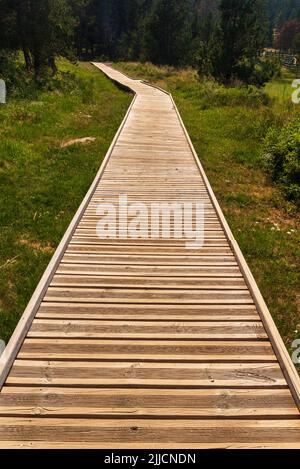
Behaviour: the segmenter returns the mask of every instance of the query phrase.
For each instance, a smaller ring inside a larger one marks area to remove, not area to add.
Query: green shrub
[[[249,85],[253,85],[259,87],[263,86],[273,78],[280,76],[281,72],[281,65],[277,58],[273,59],[268,59],[260,60],[253,66],[249,61],[245,60],[241,61],[236,67],[235,71],[237,76],[241,82]]]
[[[36,99],[36,90],[33,86],[31,77],[28,74],[26,70],[25,65],[20,63],[15,55],[4,55],[0,50],[0,78],[5,80],[8,92],[8,100],[12,97],[21,97],[25,96],[29,99]]]
[[[8,100],[13,99],[28,100],[39,100],[39,95],[42,91],[71,92],[75,91],[79,95],[84,103],[90,103],[93,99],[94,93],[94,89],[93,77],[87,78],[82,78],[73,72],[59,70],[54,74],[49,70],[44,70],[40,77],[38,82],[35,80],[33,72],[26,70],[25,65],[17,53],[13,54],[6,54],[0,50],[0,78],[5,80],[7,88],[7,96]]]
[[[266,135],[263,156],[263,163],[271,179],[279,184],[285,193],[288,199],[293,201],[300,207],[300,123],[298,120],[292,122],[280,129],[272,127]]]

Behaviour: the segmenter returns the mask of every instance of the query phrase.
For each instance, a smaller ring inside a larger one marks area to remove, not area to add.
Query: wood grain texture
[[[40,385],[44,384],[81,387],[88,386],[94,387],[103,386],[154,387],[228,387],[236,388],[251,387],[255,388],[262,387],[286,387],[286,382],[278,365],[269,363],[241,364],[174,363],[117,362],[84,362],[68,361],[52,362],[16,360],[7,380],[7,384],[22,385]]]
[[[95,361],[110,361],[114,360],[125,361],[174,362],[211,362],[242,362],[272,362],[276,363],[276,358],[268,341],[260,341],[254,340],[250,341],[232,340],[228,341],[200,340],[165,340],[150,339],[144,340],[126,339],[57,339],[49,338],[27,338],[24,342],[18,357],[22,359],[80,360]]]
[[[296,417],[297,413],[289,390],[273,390],[271,394],[269,390],[208,390],[136,389],[116,389],[113,394],[110,389],[81,389],[55,388],[5,387],[0,397],[0,415],[37,417],[39,416],[92,417],[112,418],[117,415],[133,418],[162,417],[172,418],[176,416],[194,418],[194,417],[209,418],[214,417],[219,419],[228,418],[236,419],[241,418],[263,418],[271,416],[279,419],[283,416]]]
[[[3,442],[1,447],[5,447],[5,441],[11,440],[15,446],[18,439],[20,444],[35,442],[37,447],[53,447],[55,443],[61,441],[63,447],[89,446],[94,443],[94,447],[111,448],[137,448],[141,447],[152,448],[159,447],[180,448],[185,444],[186,449],[190,446],[204,448],[207,444],[209,448],[245,446],[260,447],[276,446],[280,449],[285,443],[291,447],[299,448],[300,434],[300,420],[254,420],[249,421],[241,420],[234,421],[224,419],[220,421],[216,420],[140,420],[94,419],[66,419],[45,418],[41,419],[23,418],[7,418],[0,418],[0,438]],[[285,434],[284,443],[282,440]]]

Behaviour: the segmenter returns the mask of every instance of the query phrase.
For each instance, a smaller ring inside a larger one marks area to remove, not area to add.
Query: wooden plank
[[[103,448],[117,447],[121,448],[128,447],[135,448],[139,447],[154,448],[158,445],[165,446],[170,444],[181,448],[183,444],[204,447],[207,443],[214,447],[223,447],[254,444],[257,446],[279,445],[286,443],[299,448],[300,434],[300,420],[228,420],[154,420],[92,419],[65,419],[45,418],[41,419],[25,418],[7,418],[0,418],[0,437],[5,448],[5,442],[10,440],[15,441],[19,438],[19,442],[39,442],[42,446],[61,441],[69,448],[69,443],[75,443],[86,446],[86,443],[95,443]]]
[[[177,304],[171,305],[136,305],[132,304],[76,303],[67,303],[43,302],[37,314],[36,318],[77,319],[117,320],[117,319],[138,321],[147,319],[148,320],[176,320],[193,321],[197,320],[206,321],[256,321],[260,319],[254,305],[186,305],[182,306]]]
[[[124,339],[120,340],[70,339],[39,339],[27,338],[24,343],[18,355],[18,359],[30,360],[34,359],[47,360],[76,360],[101,361],[124,360],[136,361],[203,362],[243,362],[276,362],[276,358],[269,342],[255,340],[249,341],[230,340],[224,341],[215,341],[211,339],[204,341],[170,340],[132,340]]]
[[[79,236],[75,234],[72,239],[72,241],[69,246],[71,248],[75,245],[103,246],[104,239],[101,239],[95,236],[95,234],[91,236],[90,235],[86,236]],[[204,243],[202,249],[214,247],[222,247],[228,248],[228,244],[226,240],[222,238],[218,237],[219,238],[214,237],[210,238],[205,238]],[[145,239],[138,239],[136,240],[128,239],[128,244],[136,242],[135,246],[138,246],[138,243],[145,243]],[[110,239],[109,241],[111,246],[113,246],[120,241],[125,241],[118,239]],[[181,239],[175,239],[173,240],[168,240],[168,243],[172,243],[177,244]],[[184,246],[186,249],[186,240]],[[151,246],[151,242],[149,242],[149,246]],[[193,249],[194,254],[196,249]],[[155,242],[155,239],[152,240]]]
[[[40,385],[72,387],[100,387],[148,387],[199,388],[203,387],[208,388],[264,388],[286,388],[286,382],[278,365],[273,363],[233,364],[170,363],[120,362],[90,362],[60,361],[56,362],[48,361],[34,361],[16,360],[7,380],[7,385]]]
[[[181,255],[185,257],[189,254],[196,255],[202,255],[210,257],[220,256],[230,256],[231,252],[229,248],[223,247],[203,247],[199,249],[188,249],[185,247],[180,248],[164,247],[163,248],[150,246],[151,247],[133,247],[115,246],[111,247],[101,246],[78,245],[70,244],[66,252],[71,253],[87,255],[94,254],[100,254],[113,255],[120,253],[123,255],[155,255],[160,254],[165,256],[170,255],[174,255],[178,256]]]
[[[58,302],[61,301],[65,302],[96,303],[114,303],[159,304],[173,304],[171,303],[191,304],[253,304],[253,301],[248,291],[232,290],[187,290],[135,289],[99,288],[95,289],[91,288],[76,288],[68,287],[64,288],[54,287],[49,287],[45,296],[44,301]]]
[[[177,277],[189,279],[190,277],[200,279],[204,277],[209,278],[243,278],[239,269],[235,266],[224,267],[220,266],[196,266],[165,266],[161,265],[155,266],[147,265],[143,266],[137,265],[126,265],[122,264],[118,265],[106,265],[108,264],[90,265],[61,263],[57,270],[57,274],[66,275],[74,274],[79,275],[104,276],[124,276],[155,277],[176,279]]]
[[[136,240],[128,239],[101,239],[101,240],[97,237],[92,237],[88,239],[84,237],[77,236],[75,233],[69,245],[93,244],[97,244],[99,246],[108,246],[112,247],[116,246],[125,246],[123,247],[131,246],[148,247],[152,246],[159,247],[169,246],[174,248],[177,247],[181,248],[186,246],[186,240],[166,240],[160,239],[146,240],[140,239]],[[208,247],[212,245],[217,246],[228,247],[228,242],[223,240],[209,241],[211,240],[205,240],[204,247]],[[84,243],[80,241],[81,237],[84,241]]]
[[[150,321],[146,322],[124,321],[116,321],[70,320],[57,320],[35,319],[29,332],[27,337],[42,337],[99,338],[128,338],[143,339],[143,338],[154,339],[238,339],[242,340],[249,339],[268,339],[261,322],[186,322],[172,322]]]
[[[110,389],[76,389],[5,387],[0,397],[0,416],[49,417],[79,417],[83,418],[90,417],[113,418],[117,415],[132,418],[162,417],[167,418],[193,418],[197,417],[206,418],[214,417],[219,419],[228,418],[278,418],[297,417],[297,410],[289,390],[273,390],[271,396],[269,390],[255,390],[251,389],[241,390],[181,390],[131,389],[116,389],[113,394]]]
[[[237,266],[237,262],[233,257],[227,256],[209,256],[211,257],[203,256],[196,256],[192,257],[184,256],[180,257],[176,256],[167,256],[169,257],[159,256],[138,256],[130,255],[132,256],[112,255],[108,256],[102,255],[94,255],[70,254],[66,253],[61,261],[64,263],[78,263],[86,265],[89,264],[120,265],[120,264],[127,265],[157,266],[155,265],[168,266],[219,266],[227,268],[229,266]]]
[[[250,449],[259,450],[275,450],[282,449],[287,450],[300,449],[300,444],[295,442],[293,443],[259,443],[233,443],[229,442],[217,443],[198,443],[194,444],[170,443],[167,444],[169,450],[175,449],[188,450],[221,450],[234,450]],[[9,440],[11,441],[0,442],[0,449],[26,450],[57,449],[68,449],[73,450],[78,449],[82,450],[82,442],[58,441],[21,441]],[[114,442],[109,444],[104,442],[84,442],[84,449],[95,450],[103,449],[122,450],[136,450],[137,448],[140,450],[165,450],[166,446],[166,443],[153,443],[153,441],[135,443]]]
[[[67,275],[69,276],[56,274],[51,282],[51,286],[60,287],[68,287],[73,286],[77,287],[110,288],[114,287],[131,288],[156,288],[179,289],[187,288],[199,290],[200,289],[207,290],[211,289],[234,290],[247,290],[246,284],[242,278],[227,278],[221,277],[216,279],[209,277],[188,278],[182,277],[175,278],[153,277],[111,276]]]

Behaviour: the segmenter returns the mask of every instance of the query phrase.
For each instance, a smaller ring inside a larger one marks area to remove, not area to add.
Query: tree
[[[256,67],[260,60],[261,53],[266,43],[267,32],[266,9],[266,5],[264,0],[221,0],[220,7],[220,21],[215,30],[214,36],[210,42],[208,51],[210,67],[210,73],[216,78],[225,83],[229,83],[234,79],[238,79],[247,82],[251,82],[254,78]]]
[[[81,57],[84,48],[87,49],[88,45],[91,47],[92,52],[94,52],[94,48],[93,48],[95,40],[96,19],[92,9],[92,0],[68,0],[68,4],[69,4],[76,22],[75,27],[73,40],[74,42],[73,46],[77,57]]]
[[[213,32],[218,20],[218,6],[219,0],[194,0],[192,27],[192,41],[190,46],[191,50],[191,65],[196,66],[199,62],[199,57],[202,56],[203,58],[201,66],[203,70],[207,70],[207,60],[206,49],[212,37]]]
[[[218,8],[219,0],[196,0],[194,6],[194,12],[193,31],[194,35],[198,36],[201,41],[207,44],[211,38],[212,33],[216,24],[218,20]]]
[[[56,69],[55,60],[56,56],[60,55],[69,57],[71,53],[75,25],[76,23],[71,6],[68,0],[9,0],[11,12],[15,15],[15,31],[13,36],[15,48],[20,48],[23,52],[26,65],[28,70],[33,69],[37,80],[39,79],[44,69],[50,67],[55,73]],[[72,4],[73,2],[82,0],[72,0]]]
[[[189,50],[191,38],[191,2],[188,0],[155,0],[146,23],[145,40],[145,53],[147,58],[157,64],[166,64],[176,66],[185,64],[188,60],[189,56]]]
[[[4,79],[9,87],[15,82],[19,82],[18,77],[18,71],[15,65],[15,60],[19,46],[19,38],[17,29],[16,16],[15,12],[12,7],[10,0],[0,0],[0,74],[0,78]]]
[[[194,57],[198,56],[199,68],[204,73],[208,73],[225,82],[238,78],[248,82],[252,81],[258,67],[264,67],[259,58],[261,48],[271,42],[273,29],[300,16],[300,0],[0,0],[0,61],[13,61],[15,52],[22,51],[28,72],[34,72],[37,81],[48,70],[56,71],[56,57],[61,56],[71,58],[76,56],[90,58],[99,57],[115,60],[150,60],[158,64],[165,64],[179,66],[195,64]],[[266,3],[268,7],[268,23],[265,16]],[[268,29],[269,41],[265,42],[265,33]],[[295,41],[289,38],[289,42],[296,43],[296,34]]]
[[[0,0],[0,50],[14,50],[17,48],[16,29],[16,20],[15,13],[11,7],[9,0]]]
[[[147,10],[147,3],[143,0],[123,0],[121,10],[120,23],[122,26],[120,36],[118,51],[119,56],[124,59],[139,59],[141,55],[143,46],[143,37],[144,33],[145,19],[149,10]]]

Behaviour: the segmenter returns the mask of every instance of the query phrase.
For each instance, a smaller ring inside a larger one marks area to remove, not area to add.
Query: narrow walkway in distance
[[[97,64],[110,78],[135,91],[135,99],[103,166],[102,171],[78,220],[65,249],[61,249],[54,269],[32,308],[33,321],[23,321],[12,339],[2,371],[3,387],[0,394],[0,448],[258,448],[285,447],[300,448],[299,381],[287,353],[218,207],[206,177],[198,163],[171,96],[152,86],[129,78],[106,65]],[[205,202],[205,245],[197,250],[188,250],[183,239],[157,240],[101,240],[97,235],[97,207],[101,202],[118,204],[120,194],[126,194],[129,202]]]

